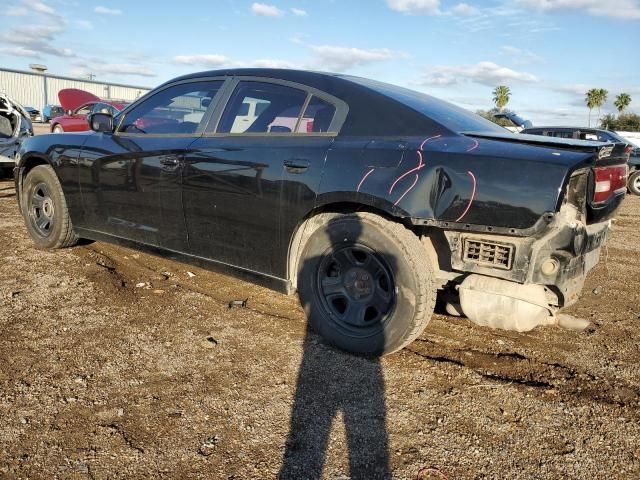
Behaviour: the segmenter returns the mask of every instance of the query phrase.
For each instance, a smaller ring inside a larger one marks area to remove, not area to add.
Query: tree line
[[[609,93],[606,89],[598,88],[592,88],[585,93],[585,102],[589,111],[588,118],[588,126],[591,127],[591,117],[593,108],[597,108],[601,127],[606,129],[628,131],[640,131],[640,115],[624,112],[633,100],[629,94],[624,92],[617,95],[613,103],[618,111],[618,116],[610,114],[601,117],[600,109],[606,102]],[[509,87],[505,85],[498,85],[492,92],[495,108],[489,111],[478,110],[476,113],[502,126],[509,126],[510,122],[507,120],[494,118],[494,113],[503,112],[511,97],[511,91]]]

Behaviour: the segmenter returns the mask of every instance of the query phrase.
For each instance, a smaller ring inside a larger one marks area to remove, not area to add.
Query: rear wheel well
[[[428,257],[432,264],[434,263],[434,256],[431,249],[426,246],[431,244],[428,238],[423,237],[409,222],[397,217],[392,216],[388,212],[370,206],[352,202],[340,202],[321,206],[309,212],[299,224],[290,240],[288,260],[287,266],[289,283],[293,292],[297,287],[298,266],[305,245],[310,235],[314,230],[310,228],[305,228],[315,219],[320,215],[333,213],[346,214],[360,212],[366,212],[374,214],[393,222],[403,225],[419,237],[423,238],[423,242]],[[435,271],[439,270],[436,257],[434,266]]]

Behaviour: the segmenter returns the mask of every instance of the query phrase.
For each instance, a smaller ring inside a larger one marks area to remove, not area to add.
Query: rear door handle
[[[178,157],[176,156],[167,156],[160,159],[160,164],[164,166],[170,167],[174,167],[180,165],[180,161]]]
[[[302,159],[292,158],[294,159],[289,159],[284,161],[283,163],[288,172],[293,173],[302,173],[308,169],[310,165],[309,161]]]

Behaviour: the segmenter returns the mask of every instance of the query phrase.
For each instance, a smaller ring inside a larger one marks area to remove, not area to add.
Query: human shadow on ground
[[[391,479],[386,424],[385,387],[379,354],[359,356],[341,351],[324,343],[308,323],[285,451],[279,479],[320,479],[328,452],[331,429],[336,426],[334,420],[341,411],[344,422],[348,449],[350,479]],[[367,264],[375,262],[358,252],[361,224],[350,224],[347,231],[342,231],[341,226],[329,223],[324,229],[331,245],[326,252],[306,259],[300,270],[299,282],[310,281],[319,285],[328,284],[331,295],[325,297],[323,289],[313,301],[323,302],[319,297],[328,298],[327,304],[339,314],[353,309],[366,318],[374,316],[364,303],[371,295],[372,284],[365,281],[358,283],[358,279],[366,278],[379,269],[379,265],[368,268]],[[374,350],[382,350],[385,339],[378,336]],[[301,294],[302,304],[310,319],[310,307]],[[331,454],[342,456],[342,451]]]

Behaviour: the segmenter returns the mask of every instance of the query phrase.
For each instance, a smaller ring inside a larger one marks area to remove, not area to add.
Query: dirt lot
[[[186,478],[255,479],[288,478],[330,478],[382,478],[415,479],[422,467],[432,468],[423,478],[456,479],[489,478],[640,478],[640,380],[638,330],[640,323],[639,263],[640,197],[626,199],[604,258],[590,276],[582,300],[570,312],[593,321],[593,328],[579,334],[550,326],[525,334],[494,331],[437,313],[420,339],[403,351],[378,361],[354,357],[331,349],[306,332],[306,320],[297,300],[224,276],[99,242],[56,252],[35,250],[27,237],[9,181],[0,184],[0,478]],[[249,298],[247,309],[228,309],[229,300]]]

